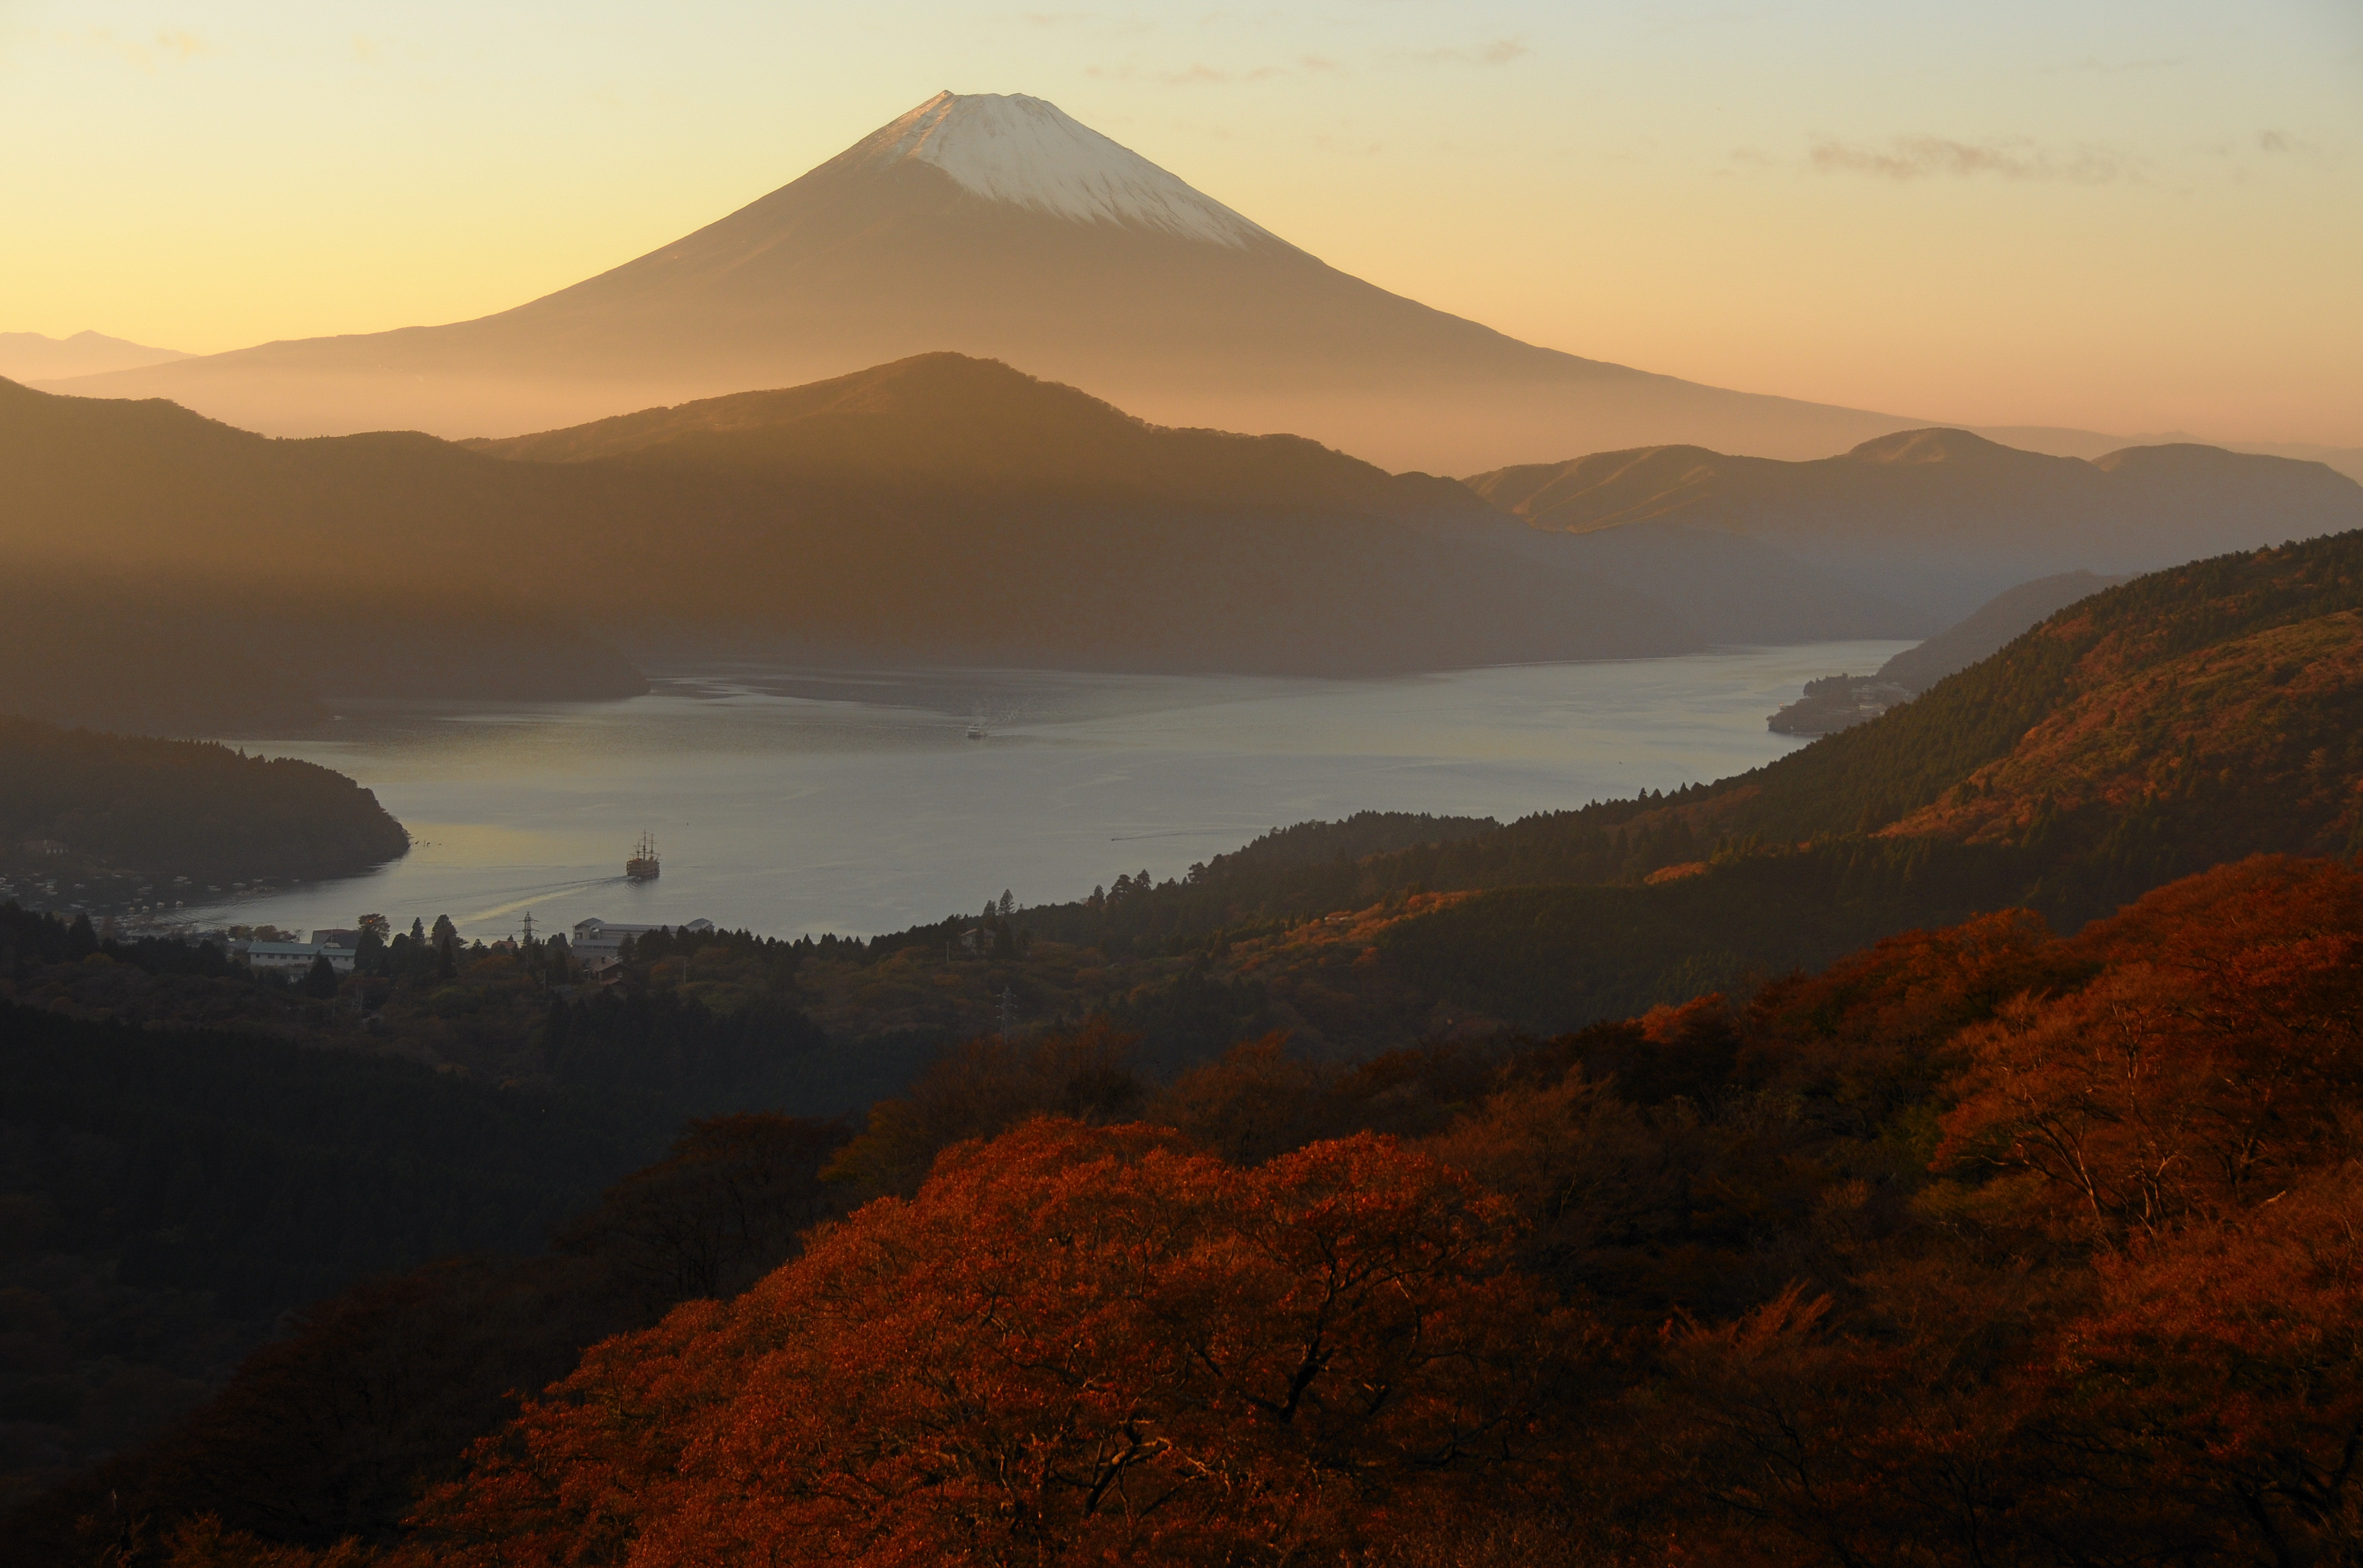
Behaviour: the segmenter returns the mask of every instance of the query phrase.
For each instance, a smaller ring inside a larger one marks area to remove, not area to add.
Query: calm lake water
[[[1657,660],[1517,667],[1352,681],[977,671],[820,672],[773,666],[702,666],[653,671],[649,696],[600,703],[357,705],[318,735],[237,735],[238,745],[325,764],[369,786],[417,841],[407,856],[372,874],[188,908],[183,918],[311,928],[350,925],[365,911],[408,922],[448,912],[470,938],[510,934],[528,910],[543,931],[587,918],[671,924],[702,917],[776,935],[881,933],[978,908],[1007,889],[1024,904],[1064,900],[1144,868],[1161,880],[1280,825],[1372,809],[1513,817],[1736,774],[1803,744],[1766,731],[1765,717],[1814,675],[1873,669],[1905,643],[1867,642],[1728,651]],[[620,865],[641,831],[656,834],[664,869],[656,882],[627,883]]]

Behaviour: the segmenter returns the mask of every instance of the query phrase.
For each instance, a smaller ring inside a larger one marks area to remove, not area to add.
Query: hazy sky
[[[98,331],[190,350],[464,318],[508,306],[639,255],[780,185],[940,89],[1040,94],[1344,271],[1537,343],[1703,381],[1938,419],[2363,444],[2363,0],[2058,0],[1585,3],[1581,0],[1330,0],[1318,4],[867,4],[263,0],[188,4],[0,0],[0,330]]]

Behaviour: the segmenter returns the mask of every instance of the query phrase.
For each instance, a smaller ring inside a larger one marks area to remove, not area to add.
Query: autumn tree
[[[433,1498],[419,1545],[442,1562],[537,1563],[1101,1562],[1276,1563],[1337,1555],[1506,1505],[1543,1474],[1554,1435],[1543,1414],[1596,1350],[1586,1323],[1504,1266],[1510,1218],[1503,1202],[1444,1165],[1376,1136],[1320,1144],[1248,1171],[1186,1151],[1170,1132],[1041,1120],[947,1154],[915,1198],[871,1202],[735,1303],[683,1307],[655,1330],[603,1345],[503,1439],[479,1447],[473,1476]]]
[[[2135,1234],[2165,1237],[2188,1222],[2220,1218],[2272,1197],[2342,1137],[2363,1078],[2363,877],[2335,863],[2259,857],[2165,888],[2081,935],[2074,945],[2110,966],[2102,977],[2066,997],[2021,999],[1960,1037],[1969,1061],[1947,1119],[1940,1164],[2025,1178],[1998,1186],[1994,1199],[2018,1217],[2111,1244]]]

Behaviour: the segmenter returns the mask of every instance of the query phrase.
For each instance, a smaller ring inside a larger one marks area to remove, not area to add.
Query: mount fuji
[[[283,436],[410,426],[446,436],[504,436],[734,392],[804,383],[928,351],[954,350],[1080,387],[1162,425],[1296,432],[1392,467],[1458,473],[1596,449],[1681,442],[1769,457],[1820,457],[1921,421],[1713,388],[1540,348],[1389,293],[1338,271],[1037,97],[942,93],[782,189],[677,241],[607,272],[501,314],[458,324],[275,343],[166,365],[40,383],[48,390],[111,397],[166,397],[232,424]]]

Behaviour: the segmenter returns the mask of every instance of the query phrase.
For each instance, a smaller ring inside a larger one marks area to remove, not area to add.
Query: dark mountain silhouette
[[[2180,430],[2119,436],[2078,429],[2049,426],[1978,426],[1975,433],[1992,440],[2027,450],[2062,456],[2096,458],[2130,447],[2184,445],[2212,445],[2232,452],[2273,456],[2324,464],[2363,482],[2363,447],[2298,442],[2209,441],[2196,434]]]
[[[1639,448],[1495,470],[1469,480],[1470,488],[1540,529],[1576,534],[1672,526],[1746,536],[1848,585],[1947,621],[1958,619],[2010,585],[2067,570],[2141,571],[2230,550],[2301,539],[2363,524],[2363,487],[2320,464],[2185,445],[2127,448],[2090,461],[2020,451],[1959,430],[1929,429],[1880,436],[1840,456],[1799,463],[1729,455],[1691,446]]]
[[[803,387],[734,394],[508,439],[461,442],[472,450],[526,461],[574,463],[602,461],[742,472],[904,490],[1146,499],[1174,502],[1323,507],[1398,517],[1488,517],[1492,509],[1459,482],[1415,473],[1398,476],[1296,436],[1254,436],[1155,426],[1079,390],[1023,375],[1000,363],[936,352]]]
[[[474,622],[529,617],[660,650],[758,649],[833,657],[1126,668],[1339,673],[1571,657],[1649,656],[1699,646],[1697,633],[1647,598],[1490,547],[1469,525],[1493,515],[1457,482],[1385,472],[1301,439],[1155,429],[1071,390],[956,356],[929,356],[826,385],[674,409],[476,450],[412,434],[272,441],[162,403],[64,398],[0,386],[0,452],[23,503],[0,523],[0,544],[27,573],[212,573],[241,593],[391,595]]]
[[[220,745],[100,734],[0,715],[0,865],[38,872],[109,867],[150,875],[316,877],[353,874],[407,853],[410,837],[368,790],[341,775],[308,762],[240,754]],[[24,849],[27,840],[47,846],[38,853]]]
[[[278,342],[169,367],[116,373],[56,389],[119,398],[161,396],[259,431],[302,436],[411,426],[450,436],[506,434],[754,388],[791,385],[936,349],[1003,359],[1170,425],[1292,430],[1394,466],[1465,472],[1533,453],[1683,440],[1792,457],[1818,457],[1914,420],[1717,389],[1539,348],[1379,289],[1328,266],[1037,98],[942,94],[779,191],[638,259],[538,300],[475,321],[364,335]]]

